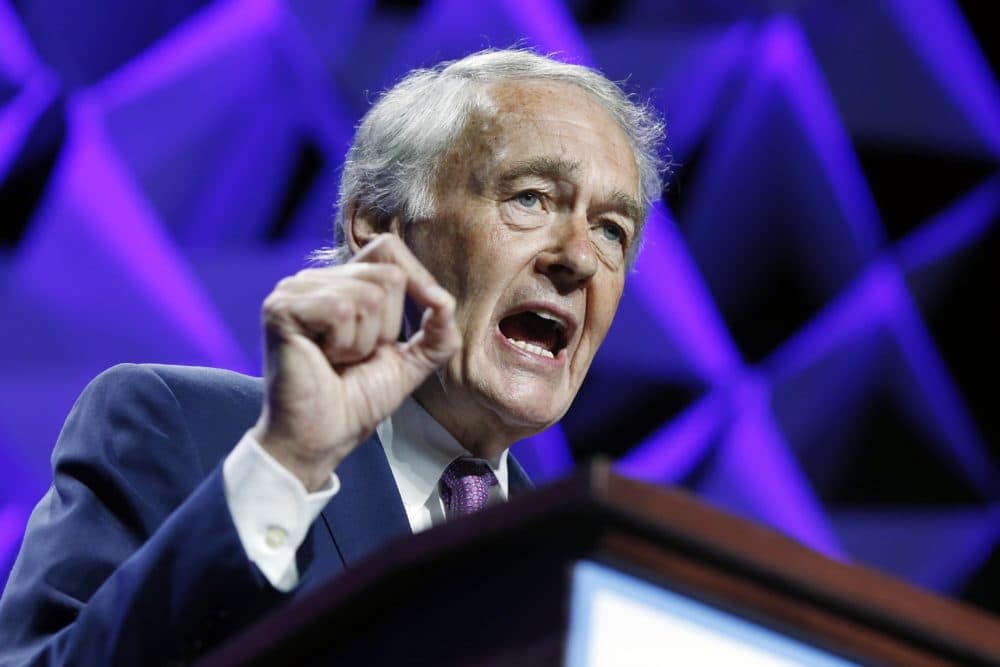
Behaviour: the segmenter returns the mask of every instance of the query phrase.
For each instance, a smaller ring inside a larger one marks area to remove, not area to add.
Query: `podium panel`
[[[582,561],[573,568],[569,628],[565,663],[567,667],[660,667],[667,655],[671,667],[700,667],[704,665],[738,665],[742,667],[855,667],[859,664],[757,623],[592,561]]]
[[[571,666],[702,664],[924,667],[1000,665],[1000,620],[870,569],[835,562],[774,531],[709,507],[685,492],[655,487],[619,477],[605,464],[595,464],[573,478],[515,498],[511,502],[401,540],[259,622],[198,663],[199,667],[433,664],[437,667],[566,665]]]

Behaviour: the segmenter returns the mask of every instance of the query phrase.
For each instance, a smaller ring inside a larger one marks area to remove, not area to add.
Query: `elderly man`
[[[612,320],[650,203],[661,191],[657,149],[663,126],[597,72],[522,51],[490,51],[409,75],[379,99],[359,126],[342,177],[337,227],[345,262],[301,272],[280,282],[263,306],[266,375],[263,382],[223,371],[159,366],[122,366],[103,374],[87,388],[68,419],[53,456],[54,484],[31,517],[22,550],[0,605],[0,665],[134,665],[191,658],[283,601],[325,580],[396,536],[420,530],[530,487],[524,472],[506,453],[511,444],[554,423],[567,411]]]

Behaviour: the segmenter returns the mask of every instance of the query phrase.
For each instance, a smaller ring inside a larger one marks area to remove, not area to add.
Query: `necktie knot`
[[[440,483],[440,491],[448,519],[468,515],[483,509],[487,504],[491,487],[497,484],[497,480],[489,466],[482,461],[465,458],[460,458],[451,462],[442,475]]]

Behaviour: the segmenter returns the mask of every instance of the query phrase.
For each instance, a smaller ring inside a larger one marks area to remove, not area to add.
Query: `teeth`
[[[554,356],[549,350],[525,341],[516,340],[511,338],[507,338],[512,344],[526,351],[552,359]]]
[[[531,312],[543,319],[553,322],[563,329],[567,328],[566,322],[561,318],[547,311],[533,310]]]

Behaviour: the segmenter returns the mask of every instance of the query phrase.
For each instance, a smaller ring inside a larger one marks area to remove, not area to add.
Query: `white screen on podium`
[[[675,667],[718,665],[746,667],[846,667],[858,664],[743,618],[591,561],[581,561],[574,566],[571,597],[570,624],[566,655],[566,667],[633,667],[669,665]]]

